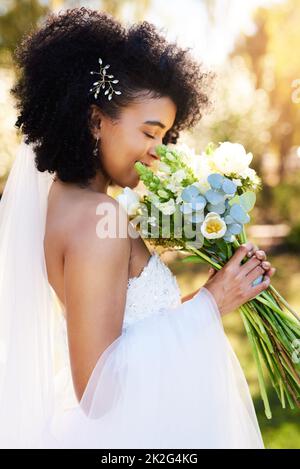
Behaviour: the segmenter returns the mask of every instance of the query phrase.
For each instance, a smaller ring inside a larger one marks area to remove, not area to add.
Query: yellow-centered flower
[[[225,223],[224,221],[220,216],[220,215],[214,212],[210,212],[205,218],[204,222],[201,226],[201,231],[204,237],[208,239],[215,239],[223,237],[225,233],[227,228]]]

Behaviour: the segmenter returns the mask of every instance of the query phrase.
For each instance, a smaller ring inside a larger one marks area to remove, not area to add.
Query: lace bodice
[[[139,275],[128,280],[127,289],[126,300],[122,330],[125,330],[130,324],[151,314],[159,313],[166,308],[174,308],[181,304],[181,293],[176,278],[168,267],[161,259],[158,253],[154,251],[149,258],[148,262]],[[62,314],[64,330],[65,337],[67,337],[65,316]]]
[[[181,303],[181,296],[179,287],[176,278],[172,273],[168,267],[160,258],[157,252],[154,251],[139,276],[131,278],[128,282],[126,302],[123,325],[123,331],[129,325],[138,320],[152,314],[157,313],[166,308],[174,308]]]

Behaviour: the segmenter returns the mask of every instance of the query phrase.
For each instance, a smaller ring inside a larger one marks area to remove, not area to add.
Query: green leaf
[[[236,203],[236,204],[240,204],[240,197],[237,193],[233,198],[229,199],[228,204],[231,206]]]
[[[251,191],[248,191],[244,193],[239,197],[239,202],[242,207],[247,212],[251,211],[252,210],[254,206],[256,201],[256,197],[255,193]]]
[[[215,242],[219,250],[220,254],[222,254],[221,258],[224,260],[227,260],[227,256],[228,254],[226,242],[222,239],[216,239]]]
[[[213,142],[209,142],[206,147],[205,149],[205,153],[209,156],[209,155],[213,154],[213,153],[216,148],[216,144]]]

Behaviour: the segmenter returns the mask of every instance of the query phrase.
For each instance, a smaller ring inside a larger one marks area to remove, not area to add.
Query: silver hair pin
[[[90,74],[95,74],[100,75],[100,80],[93,83],[93,88],[90,89],[90,92],[93,92],[96,99],[101,90],[101,88],[104,89],[108,86],[109,87],[105,90],[104,95],[108,95],[108,100],[111,100],[112,98],[113,93],[120,95],[122,91],[116,90],[115,91],[112,85],[112,84],[116,84],[120,81],[116,79],[112,80],[114,77],[114,75],[110,75],[106,74],[107,69],[111,66],[108,64],[103,67],[102,66],[102,59],[100,58],[99,57],[98,61],[100,65],[100,72],[90,71]]]

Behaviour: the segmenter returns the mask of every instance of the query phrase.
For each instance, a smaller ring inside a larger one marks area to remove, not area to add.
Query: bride
[[[155,148],[158,143],[176,143],[180,131],[192,127],[200,118],[209,102],[206,90],[210,77],[186,51],[167,41],[151,24],[144,22],[126,29],[111,16],[81,7],[49,16],[44,26],[25,37],[15,53],[21,74],[12,91],[17,100],[20,113],[16,125],[22,130],[23,139],[7,182],[0,206],[0,299],[1,305],[0,360],[0,447],[10,448],[264,448],[253,404],[244,374],[223,329],[222,317],[266,289],[274,272],[264,253],[250,243],[241,247],[221,271],[211,273],[204,286],[182,299],[176,279],[154,250],[152,254],[129,222],[127,215],[118,202],[107,194],[110,185],[135,188],[139,181],[134,165],[137,160],[151,166],[157,158]],[[101,236],[105,222],[109,224],[110,236]],[[251,285],[262,273],[265,280],[256,286]],[[246,255],[248,263],[240,264]]]

